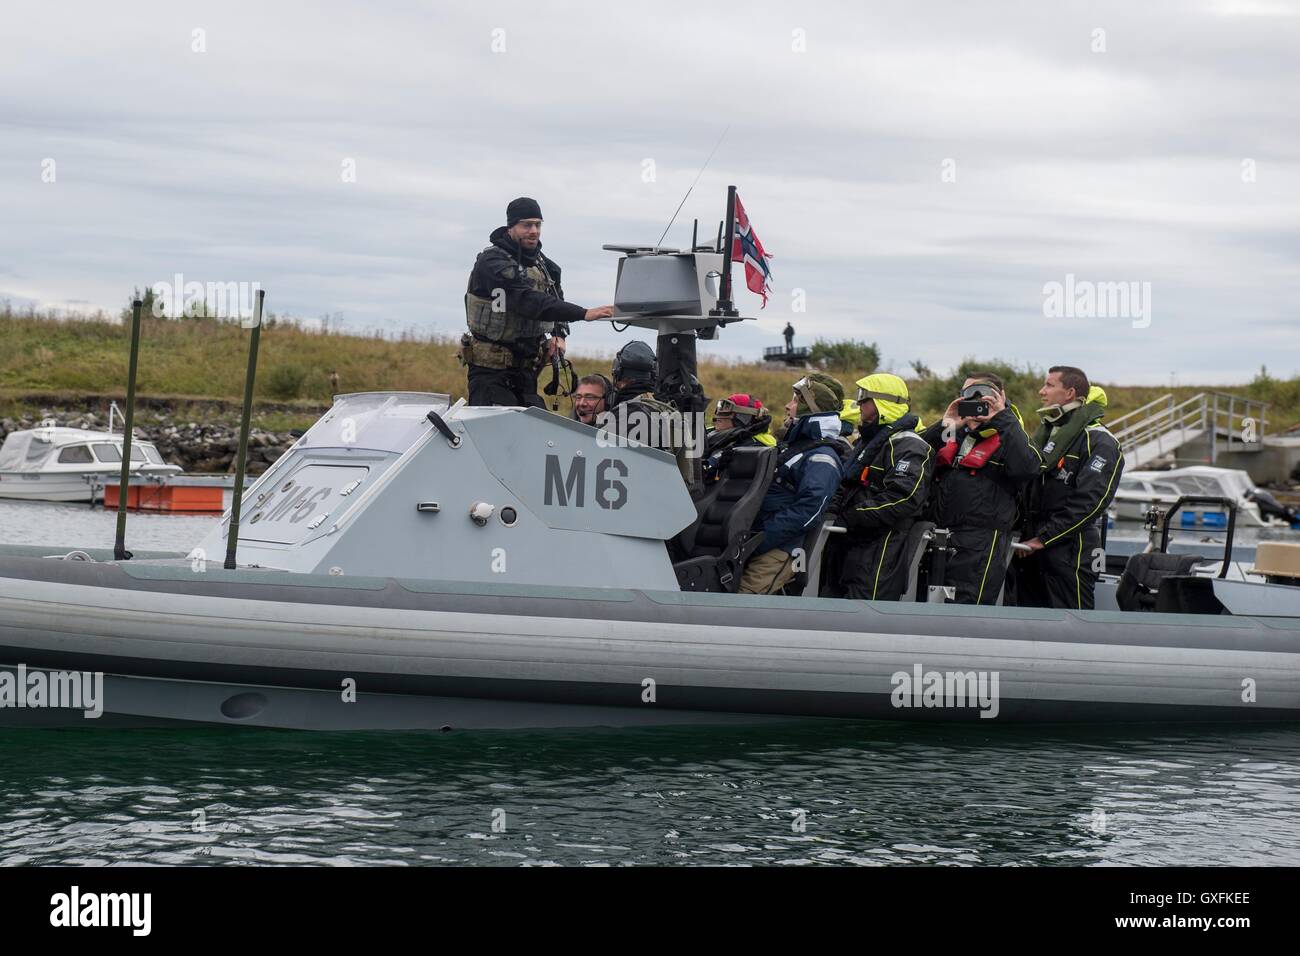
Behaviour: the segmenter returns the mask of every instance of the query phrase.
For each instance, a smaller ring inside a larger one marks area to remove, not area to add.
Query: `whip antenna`
[[[673,215],[656,245],[661,245],[681,209],[684,205],[714,155],[728,133],[730,126],[728,125],[723,131],[695,178]]]

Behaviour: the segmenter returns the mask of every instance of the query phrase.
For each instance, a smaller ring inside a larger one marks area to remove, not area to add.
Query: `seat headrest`
[[[757,472],[766,452],[767,448],[744,448],[735,450],[728,469],[728,476],[732,478],[752,478]]]

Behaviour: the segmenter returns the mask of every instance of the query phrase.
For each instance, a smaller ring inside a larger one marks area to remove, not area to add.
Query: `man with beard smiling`
[[[507,211],[507,225],[492,231],[491,244],[479,254],[469,278],[465,300],[468,330],[461,340],[460,359],[467,368],[469,404],[546,407],[536,391],[539,372],[557,353],[563,357],[570,322],[612,317],[613,305],[589,309],[565,302],[560,284],[561,268],[541,252],[540,236],[542,219],[539,203],[523,196],[510,202]]]

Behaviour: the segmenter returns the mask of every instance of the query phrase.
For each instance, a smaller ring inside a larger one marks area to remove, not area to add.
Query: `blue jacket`
[[[764,499],[753,528],[764,532],[764,539],[757,554],[778,548],[789,552],[800,546],[807,532],[818,523],[842,481],[841,448],[847,447],[840,437],[840,419],[837,413],[810,414],[797,419],[780,445],[778,463],[773,481]]]

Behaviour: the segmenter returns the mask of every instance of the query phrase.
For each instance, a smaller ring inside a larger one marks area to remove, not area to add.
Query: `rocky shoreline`
[[[239,438],[238,425],[177,419],[168,410],[142,409],[136,412],[133,430],[136,438],[153,442],[166,462],[180,466],[188,472],[214,473],[234,472]],[[41,408],[38,413],[0,419],[0,440],[13,431],[36,428],[49,422],[59,426],[107,431],[107,416],[90,411],[73,411],[55,408]],[[250,429],[247,470],[249,474],[260,474],[287,451],[297,438],[292,432],[268,432],[255,426]],[[114,428],[120,435],[121,421],[115,418]]]

